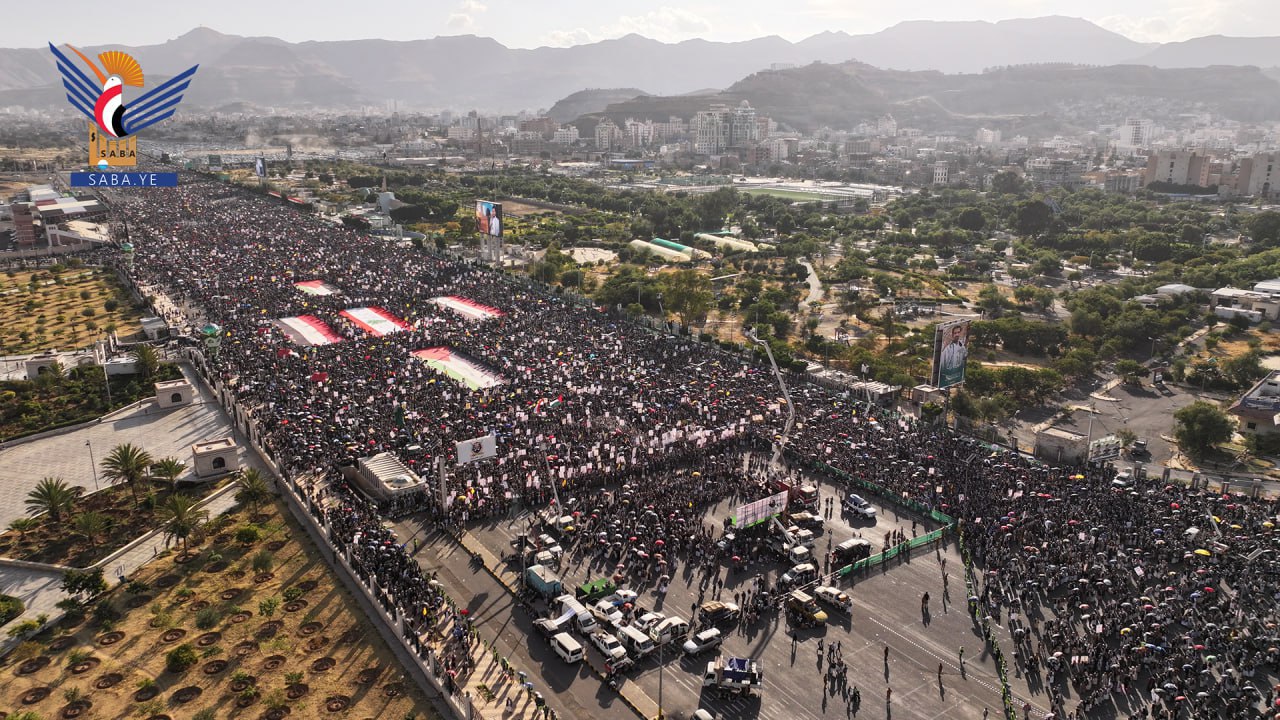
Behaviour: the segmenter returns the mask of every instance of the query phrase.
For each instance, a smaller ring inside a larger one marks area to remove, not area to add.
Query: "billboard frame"
[[[972,320],[967,318],[941,323],[936,326],[931,377],[931,384],[935,387],[944,390],[964,383],[972,328]],[[951,350],[958,345],[958,350]]]

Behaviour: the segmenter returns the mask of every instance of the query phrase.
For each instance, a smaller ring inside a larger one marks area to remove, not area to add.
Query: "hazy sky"
[[[0,46],[38,47],[47,43],[144,45],[163,42],[201,25],[229,34],[275,36],[291,41],[379,38],[405,40],[464,34],[493,37],[509,47],[565,46],[636,33],[668,42],[698,37],[714,40],[741,40],[773,33],[794,41],[825,30],[841,30],[854,34],[874,32],[905,20],[995,20],[1056,14],[1082,17],[1140,41],[1170,41],[1211,34],[1247,36],[1280,35],[1280,4],[1269,0],[1045,0],[914,0],[908,4],[865,0],[695,0],[644,2],[609,0],[380,0],[366,3],[343,0],[309,0],[305,2],[275,2],[260,0],[223,0],[216,2],[125,0],[61,0],[53,13],[30,4],[3,14],[5,30]]]

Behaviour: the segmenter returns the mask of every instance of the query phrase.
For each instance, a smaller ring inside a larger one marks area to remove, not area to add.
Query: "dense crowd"
[[[426,475],[437,458],[453,466],[454,443],[492,432],[499,438],[498,458],[451,471],[445,505],[424,493],[420,507],[447,524],[506,513],[514,503],[546,508],[554,488],[611,562],[627,551],[619,536],[666,542],[670,562],[709,563],[720,528],[704,525],[703,511],[726,496],[755,500],[767,493],[761,480],[742,471],[743,447],[766,448],[783,426],[785,411],[771,372],[714,347],[641,329],[609,309],[569,300],[511,277],[323,223],[267,198],[213,183],[184,180],[182,186],[115,198],[136,249],[132,273],[142,286],[160,289],[196,323],[213,322],[222,328],[221,348],[210,364],[252,413],[263,432],[262,443],[286,471],[329,473],[335,465],[383,451],[397,451]],[[939,429],[884,414],[821,386],[798,381],[793,389],[798,421],[786,452],[793,467],[822,463],[956,518],[979,572],[969,605],[1006,630],[1016,649],[1011,670],[1046,688],[1058,716],[1259,717],[1276,711],[1277,616],[1275,501],[1204,493],[1156,481],[1115,488],[1108,469],[1049,467]],[[376,511],[352,498],[332,521],[398,604],[418,614],[432,603],[416,564],[381,530]],[[413,357],[414,350],[444,346],[463,354],[505,381],[494,387],[471,392]],[[297,347],[272,321],[307,313],[331,324],[343,341],[323,346]],[[378,306],[405,320],[410,329],[376,338],[339,317],[341,309]],[[500,309],[504,315],[476,322],[429,301],[450,294]],[[341,291],[328,297],[303,294],[293,284],[322,279]]]

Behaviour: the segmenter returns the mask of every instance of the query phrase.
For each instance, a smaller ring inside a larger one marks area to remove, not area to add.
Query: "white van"
[[[568,633],[562,632],[552,638],[552,646],[557,655],[559,655],[564,662],[571,664],[582,661],[584,654],[582,645],[572,636]]]
[[[649,631],[650,636],[657,645],[666,645],[670,643],[683,641],[688,634],[690,629],[689,623],[684,619],[677,617],[670,617],[660,622]]]
[[[616,635],[630,656],[638,659],[650,654],[655,648],[654,641],[646,634],[631,625],[620,627]]]
[[[555,598],[560,615],[573,614],[575,628],[584,635],[595,631],[598,626],[595,618],[573,595],[565,594]]]

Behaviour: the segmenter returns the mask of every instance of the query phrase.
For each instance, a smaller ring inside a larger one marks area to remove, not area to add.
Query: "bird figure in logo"
[[[198,66],[194,66],[137,98],[127,108],[124,103],[123,86],[143,87],[144,77],[140,66],[132,56],[120,51],[107,51],[97,55],[104,69],[99,69],[87,56],[72,46],[67,46],[86,63],[98,80],[97,85],[62,52],[50,42],[49,46],[56,59],[68,100],[83,114],[95,123],[103,133],[113,138],[126,137],[173,115]]]

